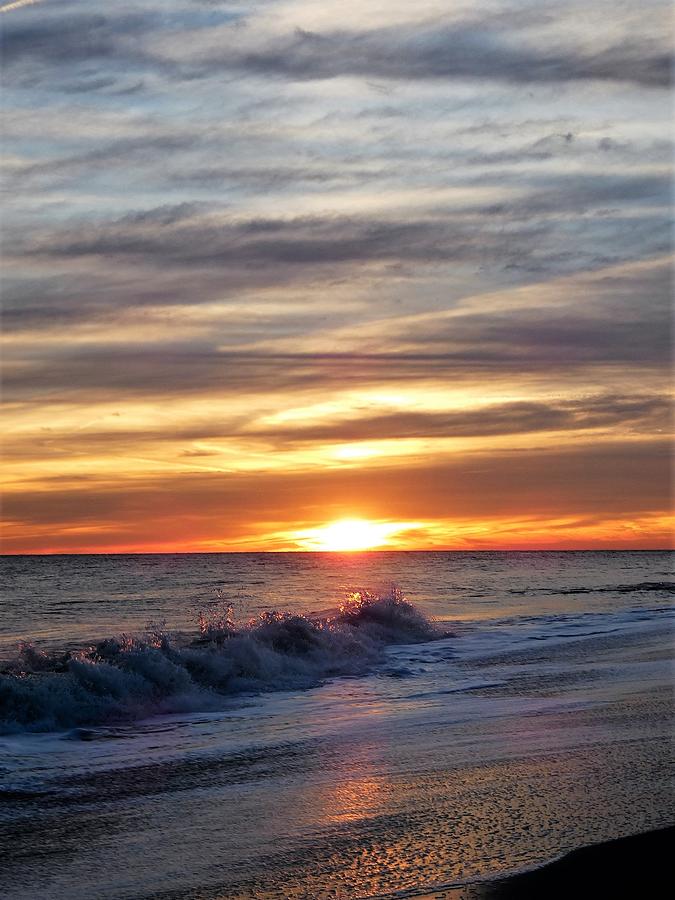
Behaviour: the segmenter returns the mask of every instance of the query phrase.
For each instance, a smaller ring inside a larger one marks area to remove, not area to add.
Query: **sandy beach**
[[[16,900],[321,900],[397,900],[424,896],[444,900],[514,897],[657,897],[672,833],[657,831],[673,825],[672,742],[672,621],[669,586],[657,580],[668,564],[662,556],[568,557],[547,559],[492,560],[493,578],[486,587],[486,561],[414,555],[362,561],[362,581],[375,584],[394,560],[409,583],[429,585],[419,608],[453,636],[419,640],[416,612],[385,605],[351,632],[324,633],[308,656],[298,638],[312,636],[313,613],[330,594],[332,568],[310,561],[296,574],[297,618],[268,621],[221,645],[175,641],[102,645],[107,658],[40,670],[28,678],[5,674],[6,733],[0,737],[4,790],[0,798],[0,894]],[[225,561],[167,559],[141,602],[149,618],[155,597],[183,571],[171,608],[178,618],[183,594],[208,571],[215,582],[230,565],[233,579],[271,584],[270,566],[277,565],[279,584],[288,587],[287,561],[255,556]],[[387,622],[416,628],[382,646],[368,667],[364,640]],[[95,596],[105,596],[111,580],[133,582],[138,561],[106,563]],[[94,599],[71,606],[84,628],[102,633],[107,615]],[[462,578],[468,598],[462,603],[444,601],[444,584]],[[66,646],[73,633],[69,619],[59,618],[52,639]],[[62,607],[87,586],[75,567]],[[134,716],[139,700],[155,697],[154,715]],[[247,668],[249,693],[226,687]],[[353,675],[322,679],[327,663]],[[160,700],[183,707],[160,715]],[[283,676],[287,690],[272,689]],[[591,589],[595,608],[586,610]]]
[[[544,866],[507,877],[424,894],[417,900],[526,900],[575,898],[579,900],[601,897],[624,898],[655,898],[669,896],[668,884],[672,884],[672,850],[675,845],[675,826],[574,850]]]

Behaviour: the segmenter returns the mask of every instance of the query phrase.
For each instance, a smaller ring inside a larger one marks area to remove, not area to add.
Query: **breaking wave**
[[[314,687],[328,677],[365,674],[382,658],[385,645],[428,641],[440,636],[433,624],[396,589],[380,597],[367,591],[352,591],[336,613],[319,618],[270,611],[240,627],[234,622],[231,606],[209,616],[199,615],[199,636],[170,635],[162,626],[150,626],[142,637],[123,634],[77,652],[46,653],[29,643],[21,645],[19,656],[0,673],[0,732],[63,730],[77,726],[129,721],[157,714],[216,708],[223,695]]]

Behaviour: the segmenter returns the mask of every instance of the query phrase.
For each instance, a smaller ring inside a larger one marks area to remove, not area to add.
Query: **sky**
[[[672,304],[670,2],[611,0],[458,0],[340,0],[84,2],[20,0],[1,6],[4,129],[3,304],[4,508],[6,553],[321,549],[325,526],[345,519],[370,521],[374,544],[403,549],[552,549],[659,548],[670,544],[671,308]]]

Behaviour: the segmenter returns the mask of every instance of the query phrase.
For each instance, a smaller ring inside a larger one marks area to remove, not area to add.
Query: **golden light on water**
[[[421,523],[407,522],[379,522],[356,518],[346,518],[306,531],[297,533],[296,540],[300,549],[319,551],[349,552],[397,546],[396,536],[419,527]]]

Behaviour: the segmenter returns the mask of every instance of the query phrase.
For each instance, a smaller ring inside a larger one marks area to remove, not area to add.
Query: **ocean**
[[[668,552],[374,552],[356,553],[110,555],[3,557],[0,633],[0,896],[18,900],[60,898],[79,900],[166,900],[404,898],[541,864],[573,848],[674,824],[672,765],[673,637],[673,558]]]

